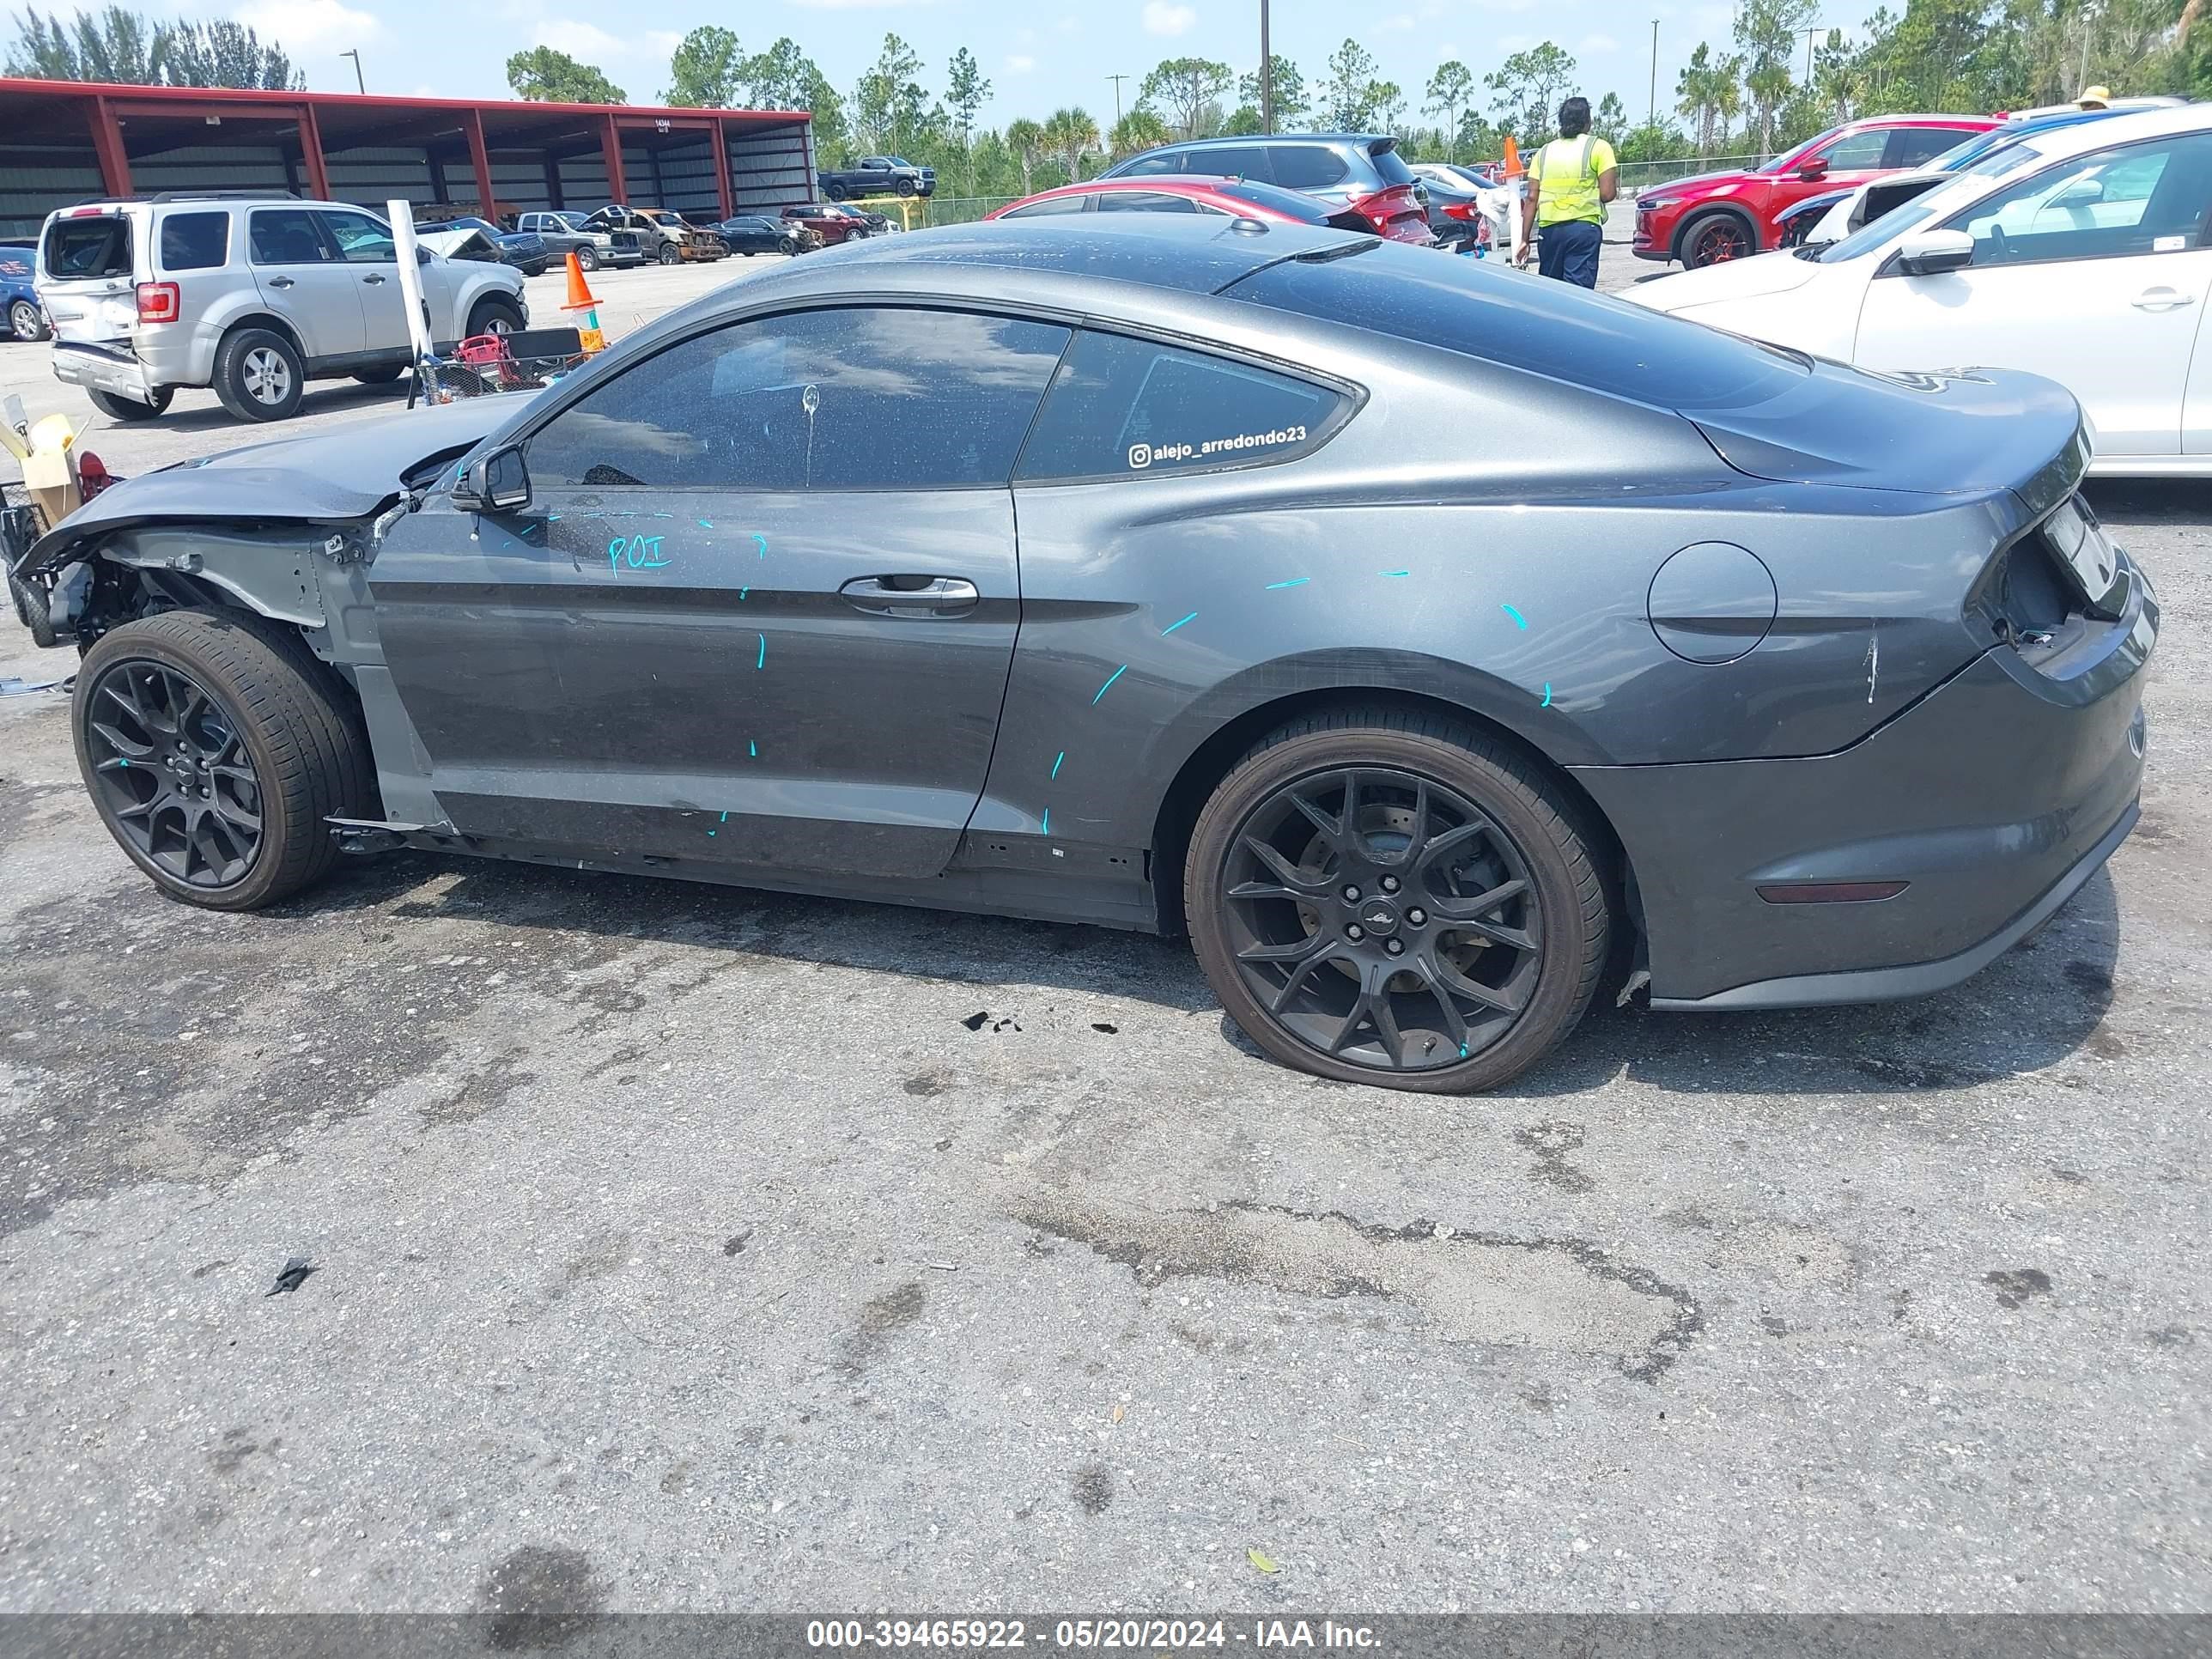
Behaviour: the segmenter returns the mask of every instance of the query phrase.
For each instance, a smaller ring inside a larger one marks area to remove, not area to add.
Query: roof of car
[[[1063,273],[1196,294],[1217,293],[1267,264],[1372,239],[1348,232],[1290,222],[1213,219],[1200,216],[1137,214],[1084,216],[1079,228],[1055,223],[1052,219],[983,222],[845,245],[816,257],[815,271],[900,265],[945,264]]]
[[[1152,147],[1155,149],[1205,148],[1281,143],[1370,143],[1387,136],[1379,133],[1322,133],[1226,135],[1167,143]]]

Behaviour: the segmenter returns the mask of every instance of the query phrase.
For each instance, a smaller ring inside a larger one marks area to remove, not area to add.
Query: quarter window
[[[301,208],[255,210],[249,216],[249,246],[253,264],[269,265],[325,263],[330,257],[317,228],[318,213]]]
[[[222,267],[226,262],[230,216],[227,211],[173,213],[162,221],[159,238],[161,265],[165,271],[174,273]]]
[[[716,490],[908,489],[1004,486],[1069,333],[1060,326],[963,313],[889,307],[802,312],[740,323],[678,343],[631,367],[560,414],[528,441],[528,464],[535,478],[572,486]]]
[[[1218,469],[1296,459],[1319,447],[1344,401],[1341,393],[1286,375],[1194,352],[1112,335],[1080,334],[1054,377],[1052,390],[1023,456],[1018,477],[1030,483]]]
[[[2074,157],[1984,199],[1953,219],[1948,228],[1966,230],[1974,241],[1974,266],[2173,252],[2201,246],[2208,208],[2212,206],[2212,134],[2196,133]]]

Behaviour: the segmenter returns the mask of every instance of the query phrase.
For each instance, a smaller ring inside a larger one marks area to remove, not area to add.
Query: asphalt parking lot
[[[81,791],[59,693],[0,698],[0,1610],[626,1610],[654,1608],[2203,1611],[2212,1606],[2211,1206],[2212,493],[2179,484],[2093,491],[2164,600],[2142,826],[2051,927],[1966,986],[1925,1002],[1780,1015],[1680,1017],[1605,1007],[1552,1060],[1497,1096],[1445,1101],[1314,1081],[1270,1065],[1225,1022],[1183,945],[1145,938],[409,854],[350,864],[322,891],[262,915],[218,917],[162,901],[107,839]],[[199,393],[161,422],[85,439],[121,475],[246,437]],[[611,332],[733,275],[742,263],[597,278]],[[365,419],[399,400],[349,385],[312,391],[299,428]],[[40,346],[0,345],[0,386],[64,408]],[[0,677],[66,672],[0,614]],[[290,1256],[316,1268],[294,1294],[264,1295]],[[1608,246],[1607,286],[1646,274]]]

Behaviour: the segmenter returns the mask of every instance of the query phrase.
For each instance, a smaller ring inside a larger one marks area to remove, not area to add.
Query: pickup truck
[[[819,174],[823,194],[832,202],[841,202],[849,198],[888,194],[908,198],[933,196],[937,179],[933,169],[917,166],[896,156],[866,156],[854,168],[825,171]]]
[[[538,234],[552,258],[563,260],[570,251],[576,253],[581,269],[592,272],[603,267],[644,262],[648,256],[636,232],[626,229],[617,231],[587,224],[583,215],[562,211],[532,210],[518,215],[516,230]]]
[[[588,229],[635,232],[646,258],[666,265],[691,261],[714,261],[727,256],[728,249],[716,234],[690,225],[672,210],[657,207],[634,207],[612,204],[592,213],[585,222]]]

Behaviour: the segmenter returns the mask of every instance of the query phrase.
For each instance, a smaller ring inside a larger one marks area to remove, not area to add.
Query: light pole
[[[1106,77],[1114,84],[1115,99],[1115,126],[1120,126],[1121,119],[1121,88],[1122,82],[1132,77],[1126,74],[1112,74]]]
[[[360,55],[357,49],[350,49],[337,54],[340,58],[352,58],[356,73],[357,90],[365,96],[365,80],[362,75]]]
[[[1652,27],[1652,42],[1650,88],[1647,121],[1647,143],[1656,144],[1656,65],[1659,39],[1660,20],[1654,18]]]
[[[1269,0],[1260,0],[1260,69],[1261,112],[1263,134],[1273,135],[1274,126]]]

